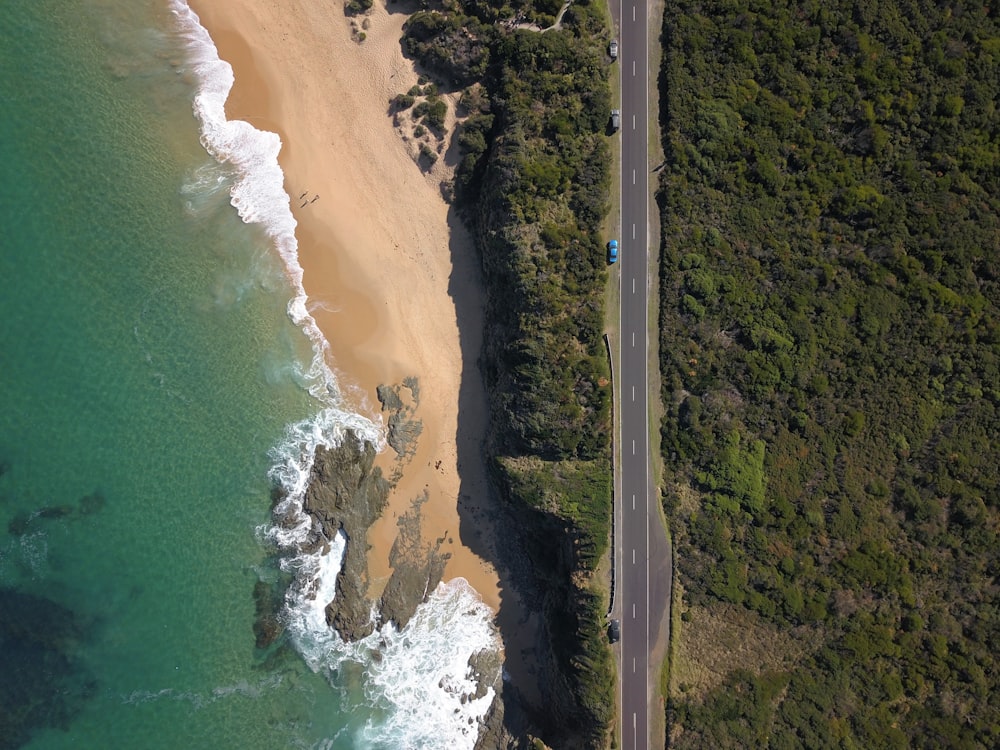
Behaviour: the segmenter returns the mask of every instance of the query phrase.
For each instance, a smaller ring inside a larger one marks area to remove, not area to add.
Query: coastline
[[[214,40],[221,58],[232,64],[236,80],[226,106],[227,116],[278,134],[282,143],[279,159],[297,226],[298,254],[310,311],[329,344],[333,368],[349,405],[370,416],[378,414],[377,385],[395,386],[416,377],[420,395],[412,417],[423,426],[413,455],[401,461],[388,448],[377,459],[385,475],[399,477],[385,513],[368,531],[370,595],[378,596],[391,571],[388,559],[397,535],[397,521],[426,493],[421,509],[422,537],[426,543],[444,540],[440,550],[449,555],[443,581],[462,576],[495,612],[500,599],[498,572],[460,539],[459,497],[482,516],[489,492],[480,451],[464,449],[459,467],[459,442],[481,441],[487,418],[485,396],[471,352],[478,352],[478,340],[460,342],[457,309],[466,317],[478,310],[479,320],[463,319],[462,337],[482,328],[474,243],[441,196],[438,177],[421,173],[388,115],[389,100],[418,82],[412,64],[403,58],[399,43],[404,16],[373,7],[363,44],[351,39],[351,22],[339,4],[310,7],[253,0],[237,0],[222,7],[194,0],[189,3]],[[460,390],[463,414],[461,433],[458,417]]]

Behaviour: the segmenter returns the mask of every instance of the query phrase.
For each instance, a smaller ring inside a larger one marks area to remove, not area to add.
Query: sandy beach
[[[441,192],[444,158],[428,173],[417,164],[390,114],[390,100],[418,82],[412,64],[403,57],[399,42],[405,13],[390,13],[378,2],[367,17],[364,42],[357,41],[341,2],[307,4],[278,0],[231,0],[223,4],[194,0],[190,3],[216,43],[221,58],[233,65],[236,82],[227,104],[227,116],[279,134],[283,144],[279,158],[298,227],[299,256],[311,310],[331,346],[334,367],[350,404],[369,416],[379,411],[375,387],[416,377],[420,395],[413,417],[423,423],[415,454],[402,464],[388,448],[378,459],[387,477],[403,469],[384,516],[369,530],[371,593],[377,596],[390,572],[389,553],[397,531],[396,521],[426,492],[421,521],[425,541],[443,540],[441,550],[451,554],[444,578],[464,577],[495,611],[499,605],[498,573],[460,538],[459,497],[467,509],[463,537],[481,533],[469,527],[469,510],[476,517],[488,502],[485,472],[478,447],[487,418],[485,398],[475,364],[482,322],[475,250],[470,236],[451,214]]]

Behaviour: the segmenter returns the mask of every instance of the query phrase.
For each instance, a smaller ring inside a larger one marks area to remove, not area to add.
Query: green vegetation
[[[419,153],[420,162],[428,168],[437,162],[438,156],[436,152],[426,144],[422,144]]]
[[[456,136],[464,154],[455,181],[455,195],[477,237],[482,256],[487,293],[487,325],[482,363],[490,399],[491,433],[487,448],[496,484],[518,523],[537,583],[549,644],[559,674],[549,675],[541,687],[546,705],[534,707],[535,733],[551,747],[605,747],[614,710],[613,667],[604,627],[608,593],[592,572],[609,545],[611,486],[611,394],[609,369],[603,340],[606,270],[600,226],[608,209],[610,152],[603,131],[611,101],[605,56],[606,8],[589,0],[575,4],[564,20],[564,28],[543,33],[512,29],[501,23],[517,16],[541,22],[559,9],[554,3],[512,5],[471,0],[415,14],[407,21],[404,48],[447,86],[467,87],[460,107],[467,115]]]
[[[392,100],[392,104],[395,109],[401,111],[409,108],[413,106],[415,102],[415,97],[410,94],[399,94]]]
[[[414,120],[420,120],[429,128],[439,135],[443,132],[445,125],[445,119],[447,112],[447,106],[444,100],[435,95],[432,95],[414,106],[412,113]]]
[[[667,0],[661,98],[665,160],[658,197],[662,212],[661,357],[664,402],[663,451],[673,484],[664,489],[686,607],[715,616],[739,607],[809,645],[787,663],[733,671],[703,691],[673,691],[667,711],[673,747],[995,747],[1000,745],[1000,666],[994,653],[1000,613],[996,576],[1000,567],[1000,213],[1000,26],[992,6],[972,3],[715,0]]]
[[[373,0],[348,0],[345,5],[345,15],[359,15],[368,11],[373,6]]]

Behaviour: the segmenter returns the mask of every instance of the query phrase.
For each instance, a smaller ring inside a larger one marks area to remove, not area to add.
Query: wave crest
[[[325,607],[333,599],[346,545],[342,531],[319,552],[306,543],[320,532],[302,507],[317,447],[338,447],[348,430],[382,450],[385,445],[384,425],[344,409],[336,378],[329,366],[329,345],[309,311],[298,256],[295,222],[278,159],[282,141],[276,134],[255,129],[247,122],[226,120],[224,105],[234,82],[232,66],[219,59],[216,46],[192,9],[182,0],[171,0],[171,8],[188,52],[188,62],[197,82],[193,110],[201,125],[201,143],[218,162],[232,167],[231,202],[244,222],[260,224],[272,240],[283,261],[294,292],[286,308],[291,319],[304,330],[312,345],[313,358],[303,375],[304,386],[322,407],[314,417],[289,426],[283,441],[272,452],[271,478],[284,497],[275,511],[286,522],[258,529],[260,534],[282,550],[281,567],[295,576],[285,598],[287,623],[294,643],[312,669],[326,673],[334,684],[347,667],[363,674],[365,702],[351,708],[366,718],[354,736],[355,746],[370,748],[473,748],[481,722],[494,698],[494,688],[479,689],[471,659],[482,652],[500,653],[500,644],[489,609],[463,578],[441,583],[418,609],[405,630],[397,631],[390,623],[357,643],[345,643],[326,622]],[[218,189],[215,174],[195,175],[190,189]]]

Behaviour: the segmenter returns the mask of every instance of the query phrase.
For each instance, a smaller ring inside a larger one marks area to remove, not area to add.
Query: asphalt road
[[[670,576],[669,549],[656,505],[658,498],[651,469],[649,386],[650,345],[649,304],[649,211],[652,188],[648,154],[649,132],[648,10],[645,1],[619,0],[617,15],[621,93],[621,156],[621,221],[619,255],[621,314],[620,353],[616,375],[620,432],[618,450],[620,482],[616,507],[618,585],[616,611],[621,620],[620,663],[621,746],[626,750],[650,747],[651,703],[660,665],[651,661],[651,650],[667,620],[663,615],[669,598]],[[654,709],[662,712],[662,705],[657,701]]]

